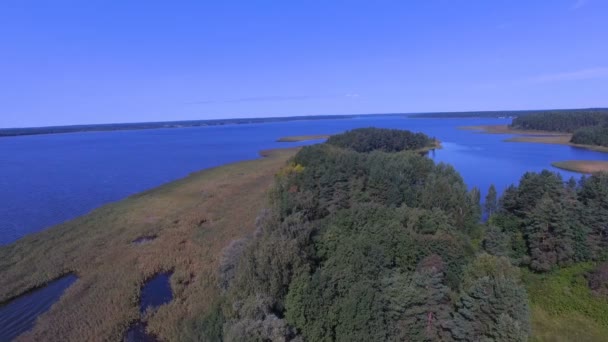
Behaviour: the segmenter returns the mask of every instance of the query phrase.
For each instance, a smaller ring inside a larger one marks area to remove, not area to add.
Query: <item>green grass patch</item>
[[[608,334],[608,300],[594,295],[588,287],[585,274],[593,269],[594,263],[583,263],[545,274],[537,274],[527,271],[523,272],[523,278],[527,288],[531,303],[532,313],[533,341],[606,341]]]

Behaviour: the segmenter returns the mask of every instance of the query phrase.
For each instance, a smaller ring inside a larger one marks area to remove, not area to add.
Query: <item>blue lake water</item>
[[[165,272],[156,275],[146,282],[141,292],[140,303],[140,313],[144,313],[149,309],[153,310],[162,305],[171,301],[173,297],[172,290],[170,284],[170,278],[172,274],[171,272]]]
[[[0,245],[10,243],[26,235],[79,216],[106,203],[119,200],[133,194],[185,176],[194,171],[241,160],[257,158],[259,150],[307,144],[303,143],[276,143],[276,139],[286,135],[331,134],[354,128],[371,126],[406,129],[423,132],[443,141],[443,148],[430,155],[437,161],[450,163],[461,173],[468,185],[480,187],[484,191],[493,182],[500,190],[517,181],[524,172],[551,169],[550,162],[571,159],[589,159],[608,160],[608,154],[579,149],[567,146],[524,143],[507,143],[502,141],[507,135],[482,134],[470,131],[458,130],[457,126],[510,123],[510,119],[426,119],[395,116],[379,116],[348,119],[318,120],[135,131],[97,132],[0,138]],[[576,174],[562,171],[568,177]]]
[[[48,310],[60,297],[67,288],[78,279],[75,275],[68,275],[49,283],[44,287],[25,294],[4,305],[0,306],[0,341],[10,341],[22,333],[30,329],[34,326],[37,317]]]
[[[170,283],[172,272],[164,272],[156,275],[146,282],[142,289],[140,299],[140,313],[142,316],[149,310],[154,310],[160,306],[169,302],[173,299],[173,295]],[[133,323],[125,333],[123,340],[125,342],[157,342],[156,338],[146,332],[146,322],[138,321]]]
[[[554,161],[573,159],[608,160],[608,154],[559,145],[502,142],[508,135],[483,134],[456,129],[460,126],[510,123],[510,119],[428,119],[393,116],[378,116],[346,119],[279,122],[273,123],[132,131],[97,132],[0,138],[0,246],[8,244],[28,234],[36,232],[81,215],[99,206],[185,176],[194,171],[241,160],[259,158],[259,150],[304,145],[312,142],[290,143],[277,143],[276,138],[289,135],[332,134],[355,128],[369,126],[406,129],[423,132],[442,141],[444,147],[429,154],[435,161],[452,164],[461,174],[469,187],[478,186],[484,193],[492,182],[501,190],[518,181],[525,171],[539,171],[545,168],[558,171],[549,164]],[[0,341],[7,340],[32,327],[38,315],[47,310],[76,278],[67,277],[20,298],[0,308]],[[152,280],[142,291],[142,310],[160,305],[171,299],[171,290],[168,284],[169,275],[165,274]],[[137,323],[127,333],[126,340],[141,340],[145,334],[145,323]],[[560,171],[567,178],[578,174]]]

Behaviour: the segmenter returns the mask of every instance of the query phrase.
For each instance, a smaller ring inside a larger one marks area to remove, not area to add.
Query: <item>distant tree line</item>
[[[571,143],[604,146],[608,146],[608,110],[604,109],[592,109],[588,110],[564,111],[543,112],[514,118],[511,127],[521,129],[552,131],[568,133],[573,133]]]
[[[586,127],[601,125],[608,122],[608,110],[579,110],[575,111],[553,111],[536,113],[514,118],[511,126],[515,128],[536,130],[555,131],[559,132],[572,133],[581,128]]]
[[[471,242],[482,239],[485,230],[481,220],[480,192],[476,189],[468,190],[459,174],[449,165],[435,163],[430,159],[412,151],[433,140],[416,138],[404,146],[396,137],[417,137],[412,133],[396,133],[390,130],[364,129],[350,132],[319,145],[304,147],[278,175],[271,196],[272,206],[259,215],[256,233],[247,239],[236,241],[225,249],[221,262],[218,284],[224,294],[215,309],[200,322],[200,339],[222,341],[370,341],[397,340],[426,341],[469,341],[492,340],[526,341],[530,333],[529,312],[527,294],[520,280],[519,269],[510,262],[509,256],[490,255]],[[391,139],[378,139],[383,133]]]
[[[477,111],[455,112],[418,113],[407,115],[408,117],[415,118],[471,118],[475,117],[480,118],[507,118],[517,117],[517,118],[531,115],[547,113],[573,113],[595,111],[599,111],[608,112],[608,109],[604,108],[589,108],[587,109],[564,109],[542,110],[528,110],[506,111]]]
[[[198,120],[155,122],[125,123],[98,124],[84,125],[53,126],[41,127],[13,128],[0,128],[0,137],[6,137],[28,135],[53,134],[100,131],[137,130],[150,129],[213,126],[236,124],[244,124],[306,120],[347,119],[354,118],[354,115],[314,115],[310,116],[274,117],[260,118],[244,118],[222,119]]]
[[[575,131],[571,139],[571,142],[577,144],[595,145],[602,146],[608,146],[608,122],[601,125],[581,128]]]

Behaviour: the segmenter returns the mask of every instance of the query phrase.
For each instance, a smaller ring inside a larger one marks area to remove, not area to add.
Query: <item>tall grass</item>
[[[174,270],[171,282],[175,299],[147,317],[149,330],[164,340],[175,340],[187,330],[196,326],[190,323],[208,312],[217,297],[216,276],[217,265],[222,248],[230,242],[252,232],[256,215],[266,205],[266,191],[272,184],[275,174],[297,150],[287,149],[263,152],[266,158],[233,164],[203,171],[160,187],[102,207],[84,216],[22,239],[13,244],[0,248],[0,302],[5,302],[33,288],[40,286],[65,273],[74,272],[79,278],[47,313],[41,315],[34,329],[20,337],[21,340],[50,341],[85,341],[119,340],[129,324],[139,318],[138,302],[141,287],[146,279],[161,271]],[[136,245],[131,242],[139,237],[154,235],[158,237],[145,244]]]
[[[546,274],[536,274],[529,272],[524,272],[524,278],[531,302],[532,312],[533,340],[538,341],[606,341],[608,334],[608,302],[607,298],[595,296],[589,288],[585,276],[595,266],[591,263],[582,263]]]

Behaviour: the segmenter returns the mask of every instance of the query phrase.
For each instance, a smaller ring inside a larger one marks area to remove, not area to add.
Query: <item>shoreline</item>
[[[608,172],[608,161],[590,160],[568,160],[564,161],[554,162],[550,164],[557,168],[569,171],[581,173],[586,174],[591,174],[599,172]]]
[[[442,144],[440,140],[435,139],[433,143],[433,145],[425,147],[415,150],[412,152],[425,154],[429,152],[437,149],[441,149],[443,148]]]
[[[318,135],[309,135],[291,136],[287,136],[281,137],[276,140],[276,142],[299,142],[315,140],[327,139],[331,136],[327,134],[322,134]]]
[[[575,144],[570,142],[572,135],[571,133],[566,133],[546,131],[527,130],[517,129],[513,129],[506,125],[481,125],[477,126],[464,126],[458,127],[458,129],[475,131],[479,133],[488,134],[510,134],[516,136],[503,140],[506,142],[522,142],[533,143],[554,144],[568,146],[590,150],[598,152],[608,153],[608,147],[592,145]]]
[[[245,237],[253,232],[255,219],[267,202],[267,192],[273,184],[275,175],[299,149],[299,147],[260,151],[260,158],[238,162],[199,171],[182,178],[102,206],[80,217],[24,237],[8,245],[0,246],[0,265],[3,275],[0,279],[0,302],[7,303],[68,273],[78,274],[78,280],[70,286],[48,311],[39,316],[33,329],[23,334],[21,338],[36,340],[119,340],[133,321],[139,319],[139,299],[142,283],[152,275],[165,270],[175,270],[170,282],[175,299],[147,317],[148,328],[150,332],[166,340],[180,339],[177,335],[195,319],[208,311],[219,294],[215,282],[217,266],[223,248],[233,240]],[[138,237],[156,235],[155,239],[145,244],[133,244]]]

